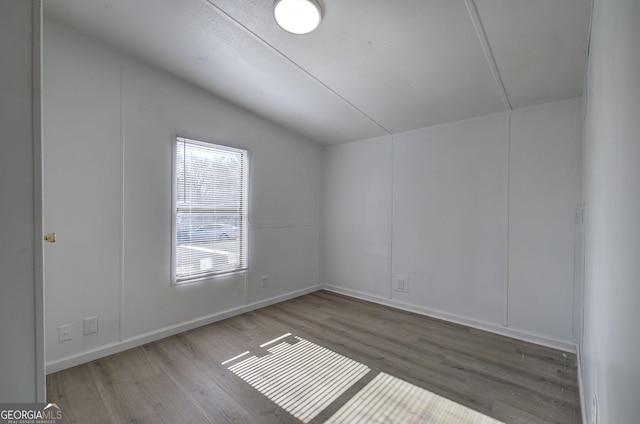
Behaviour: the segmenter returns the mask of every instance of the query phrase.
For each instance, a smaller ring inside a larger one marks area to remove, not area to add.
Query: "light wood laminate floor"
[[[345,369],[370,370],[364,375],[356,374],[356,381],[328,396],[325,389],[323,396],[329,403],[313,413],[305,406],[310,424],[318,424],[339,416],[338,411],[361,391],[382,376],[417,387],[505,423],[581,423],[575,355],[325,291],[321,291],[228,319],[47,376],[47,399],[61,405],[68,423],[301,423],[292,409],[268,393],[266,378],[275,378],[273,385],[283,391],[309,382],[284,382],[279,376],[269,377],[258,371],[259,381],[251,381],[251,369],[243,365],[253,363],[256,369],[267,363],[289,370],[293,367],[290,352],[305,341],[318,357],[344,361],[343,367],[329,377],[336,384],[336,376],[347,377]],[[394,412],[378,412],[389,420],[402,415],[401,407]],[[311,369],[314,361],[302,365],[294,374]],[[286,334],[291,334],[266,346],[260,346]],[[320,372],[336,365],[322,365]],[[312,387],[297,390],[312,393]],[[241,377],[243,367],[249,376]],[[229,361],[244,352],[250,353]]]

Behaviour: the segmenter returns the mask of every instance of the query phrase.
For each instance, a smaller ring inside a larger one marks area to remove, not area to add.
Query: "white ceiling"
[[[161,68],[317,142],[333,144],[365,139],[541,103],[581,96],[587,50],[591,0],[322,0],[324,17],[319,29],[307,35],[292,35],[279,28],[272,18],[273,0],[46,0],[44,4],[46,14]]]

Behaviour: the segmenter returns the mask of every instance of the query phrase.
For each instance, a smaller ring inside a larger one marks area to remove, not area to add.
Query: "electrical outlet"
[[[263,288],[268,287],[269,283],[269,277],[267,276],[262,276],[261,279],[261,283]]]
[[[409,290],[408,281],[408,277],[404,276],[394,276],[394,282],[393,287],[394,291],[403,292],[407,293]]]
[[[90,334],[95,333],[98,331],[98,318],[97,316],[93,316],[91,317],[87,317],[84,319],[83,328],[83,334],[86,335]]]
[[[71,333],[72,329],[72,324],[65,324],[67,325],[63,325],[59,326],[58,330],[59,342],[67,341],[72,339]]]

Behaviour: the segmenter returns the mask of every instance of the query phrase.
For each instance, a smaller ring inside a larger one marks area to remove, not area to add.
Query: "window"
[[[173,275],[176,284],[239,271],[247,269],[247,203],[248,151],[184,138],[177,136],[175,145],[174,166],[174,181],[175,185]]]

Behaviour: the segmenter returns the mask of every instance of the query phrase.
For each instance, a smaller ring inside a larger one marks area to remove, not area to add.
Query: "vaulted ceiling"
[[[365,139],[581,95],[588,44],[591,0],[323,0],[324,16],[318,30],[306,35],[292,35],[279,28],[273,18],[273,0],[48,0],[44,2],[47,15],[170,72],[242,107],[320,143],[333,144]]]

